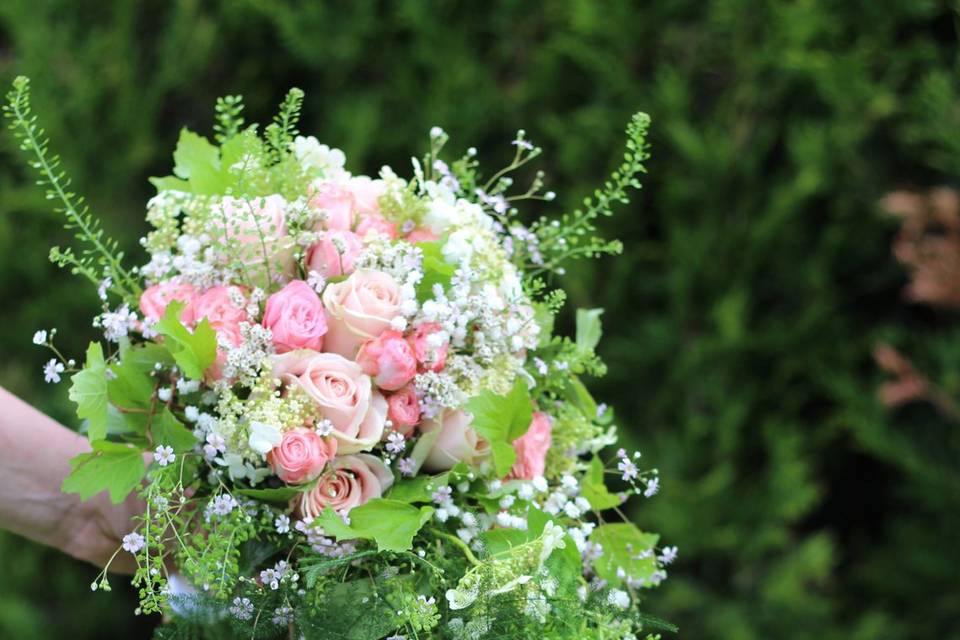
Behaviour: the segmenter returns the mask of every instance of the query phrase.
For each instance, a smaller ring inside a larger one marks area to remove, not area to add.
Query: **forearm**
[[[80,504],[79,496],[61,493],[60,485],[70,470],[69,459],[90,449],[85,439],[0,388],[0,491],[0,526],[30,539],[74,553],[74,545],[68,532],[67,522],[76,517]]]

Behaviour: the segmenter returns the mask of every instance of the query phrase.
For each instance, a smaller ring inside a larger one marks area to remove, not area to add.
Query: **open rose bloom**
[[[512,189],[511,169],[483,178],[473,149],[457,160],[442,153],[447,135],[437,127],[429,133],[429,153],[406,179],[386,166],[374,177],[349,172],[343,152],[292,132],[302,94],[292,91],[275,123],[266,128],[239,126],[226,100],[218,109],[219,144],[185,130],[177,149],[175,175],[157,180],[147,217],[154,228],[142,241],[151,258],[135,270],[102,256],[104,312],[94,320],[112,347],[91,344],[72,392],[94,449],[80,457],[63,487],[87,496],[107,489],[115,500],[139,490],[149,509],[126,538],[122,552],[136,554],[142,611],[170,613],[175,620],[197,610],[255,635],[291,637],[397,637],[486,637],[502,606],[523,604],[517,619],[563,638],[568,622],[578,630],[617,629],[617,637],[632,637],[644,622],[633,618],[637,590],[658,585],[676,551],[654,549],[655,538],[606,513],[629,495],[654,495],[660,483],[655,470],[639,469],[639,457],[615,449],[611,414],[594,402],[576,372],[599,370],[594,349],[601,332],[597,310],[578,313],[577,340],[552,335],[555,315],[566,313],[550,279],[575,245],[578,253],[601,253],[607,245],[583,235],[589,218],[525,224],[519,210],[528,199],[553,200],[538,181],[528,191]],[[646,120],[639,116],[630,124],[631,154],[616,180],[630,187],[643,155]],[[512,146],[519,167],[540,153],[521,130]],[[47,377],[58,380],[67,363],[50,362]],[[174,601],[173,566],[186,586]],[[349,601],[368,618],[363,623],[342,605]],[[620,477],[616,494],[603,485],[608,475]]]

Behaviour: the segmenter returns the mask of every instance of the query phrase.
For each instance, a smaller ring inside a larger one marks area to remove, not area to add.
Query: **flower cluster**
[[[141,242],[150,257],[138,270],[118,271],[112,258],[96,276],[104,311],[95,319],[109,347],[92,344],[82,367],[58,354],[52,332],[38,331],[33,341],[55,351],[43,374],[52,383],[70,374],[80,417],[87,420],[94,452],[78,461],[64,487],[87,495],[106,489],[117,499],[139,488],[148,506],[139,527],[124,538],[122,550],[137,557],[143,612],[169,610],[185,618],[208,604],[238,629],[254,622],[283,629],[329,627],[328,611],[351,608],[360,592],[379,621],[364,637],[524,637],[520,630],[549,625],[559,633],[579,620],[576,631],[620,629],[624,639],[652,624],[637,610],[639,590],[659,584],[677,552],[627,521],[610,522],[600,513],[618,509],[631,494],[654,495],[660,486],[657,471],[639,469],[640,456],[621,450],[604,462],[603,449],[616,441],[611,411],[597,406],[579,377],[603,372],[594,350],[601,332],[598,310],[577,312],[576,340],[552,334],[564,297],[543,279],[565,259],[602,252],[607,243],[588,237],[597,206],[553,224],[523,224],[519,203],[554,200],[539,172],[528,189],[514,193],[514,171],[541,153],[521,130],[511,164],[484,181],[474,148],[452,162],[440,157],[449,136],[438,127],[430,131],[430,153],[415,161],[409,181],[385,166],[375,178],[349,173],[343,153],[295,131],[302,94],[292,90],[275,121],[261,130],[241,127],[237,98],[218,102],[218,144],[185,130],[176,149],[174,176],[152,180],[159,192],[148,204],[147,219],[154,229]],[[620,200],[642,165],[647,118],[638,115],[630,125],[627,158],[601,202]],[[16,89],[7,112],[20,128],[24,101]],[[137,449],[153,453],[145,467]],[[175,565],[187,582],[166,573]],[[572,604],[589,614],[569,615]]]

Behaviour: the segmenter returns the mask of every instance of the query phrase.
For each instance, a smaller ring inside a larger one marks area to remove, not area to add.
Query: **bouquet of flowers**
[[[49,383],[70,374],[70,393],[93,450],[74,459],[63,489],[85,499],[104,490],[117,502],[136,492],[145,513],[116,552],[135,555],[141,614],[169,613],[161,637],[420,638],[632,638],[671,626],[639,611],[642,590],[660,583],[677,552],[624,518],[619,506],[631,495],[653,496],[660,486],[656,469],[641,470],[638,453],[601,454],[617,442],[612,411],[592,398],[580,377],[605,373],[594,350],[601,336],[600,309],[577,310],[575,339],[554,334],[554,318],[564,303],[564,292],[550,284],[568,260],[621,251],[621,244],[597,237],[595,223],[640,184],[649,118],[639,113],[628,123],[625,162],[599,190],[571,214],[525,222],[518,209],[522,202],[554,200],[537,171],[524,189],[514,189],[515,173],[542,152],[519,130],[511,163],[487,178],[481,174],[475,148],[452,161],[442,159],[448,135],[436,126],[429,133],[429,149],[406,179],[384,166],[375,179],[347,172],[344,154],[296,131],[303,93],[292,89],[269,126],[245,125],[239,96],[220,98],[215,108],[214,142],[184,128],[175,149],[173,175],[151,180],[159,192],[147,204],[146,264],[132,268],[73,191],[29,106],[29,81],[15,80],[4,113],[82,249],[52,249],[50,259],[92,282],[104,306],[94,321],[105,340],[91,343],[82,366],[59,353],[52,332],[39,331],[34,341],[54,351],[44,373]],[[106,567],[90,587],[109,591]]]

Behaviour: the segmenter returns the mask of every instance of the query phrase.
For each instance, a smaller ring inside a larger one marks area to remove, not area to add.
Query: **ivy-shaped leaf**
[[[154,440],[154,444],[172,447],[175,452],[180,453],[192,449],[197,443],[197,439],[173,414],[165,405],[162,410],[154,415],[151,430]]]
[[[464,409],[474,416],[471,425],[481,437],[485,438],[490,443],[495,470],[500,477],[505,476],[511,469],[517,457],[512,442],[522,436],[529,427],[532,417],[532,404],[526,384],[519,376],[507,396],[499,396],[489,391],[484,392],[468,401]]]
[[[581,494],[590,504],[593,509],[600,511],[620,505],[622,501],[618,495],[610,493],[604,482],[604,467],[598,456],[594,456],[587,471],[581,482]]]
[[[433,297],[433,285],[440,284],[445,290],[448,286],[457,267],[446,262],[442,252],[443,241],[439,241],[415,243],[417,247],[421,249],[423,256],[422,267],[424,275],[416,287],[418,300],[422,302]]]
[[[653,550],[659,539],[657,534],[641,532],[633,523],[600,524],[593,532],[589,541],[599,544],[603,550],[602,554],[594,560],[594,566],[597,576],[617,587],[623,581],[618,575],[618,569],[622,569],[625,575],[646,584],[656,568],[656,559]]]
[[[184,374],[190,379],[201,380],[207,368],[211,366],[216,359],[217,347],[216,334],[205,317],[198,323],[192,333],[180,322],[180,315],[184,307],[182,302],[176,301],[169,304],[163,316],[156,324],[156,331],[166,338],[165,345]]]
[[[71,472],[64,480],[61,488],[65,492],[79,494],[82,500],[86,500],[104,490],[108,491],[112,502],[117,504],[123,501],[140,483],[146,472],[146,468],[141,451],[132,446],[101,440],[94,443],[92,452],[79,455],[70,460]]]
[[[69,397],[77,406],[76,412],[78,417],[88,421],[88,437],[91,442],[105,439],[107,429],[108,393],[107,387],[106,366],[101,345],[95,342],[91,342],[88,347],[84,369],[72,376],[72,384],[69,391]]]
[[[418,508],[403,502],[387,499],[375,499],[353,509],[349,513],[350,525],[346,524],[340,516],[328,507],[320,516],[319,523],[327,534],[335,536],[337,540],[358,539],[375,540],[378,550],[400,552],[409,550],[412,546],[413,538],[423,525],[432,516],[434,509],[428,506]]]

